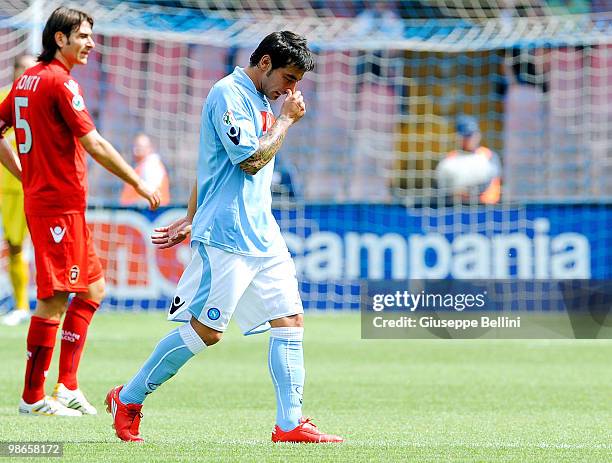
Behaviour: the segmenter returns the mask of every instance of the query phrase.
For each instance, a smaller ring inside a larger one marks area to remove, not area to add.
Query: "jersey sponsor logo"
[[[241,130],[238,126],[238,128],[231,126],[227,133],[228,138],[236,145],[239,145],[240,141],[240,138]]]
[[[236,121],[232,111],[229,109],[223,114],[222,119],[223,123],[228,126],[232,126],[236,124]]]
[[[74,265],[70,268],[68,276],[70,284],[75,284],[78,280],[80,272],[80,270],[79,266],[75,265]]]
[[[175,312],[185,304],[185,301],[182,301],[179,296],[175,296],[171,304],[171,306],[169,310],[169,314],[173,314]]]
[[[64,86],[73,94],[72,101],[72,105],[75,110],[80,111],[84,110],[85,106],[83,98],[79,92],[79,87],[75,80],[70,80],[66,82],[65,81]]]
[[[210,320],[217,320],[219,319],[221,314],[219,309],[217,308],[211,308],[207,311],[207,315]]]
[[[275,120],[273,113],[265,111],[261,111],[262,123],[262,131],[264,135],[271,127],[274,124]]]
[[[66,229],[59,226],[54,226],[56,227],[50,228],[50,229],[53,239],[56,244],[59,244],[62,240],[65,234]]]

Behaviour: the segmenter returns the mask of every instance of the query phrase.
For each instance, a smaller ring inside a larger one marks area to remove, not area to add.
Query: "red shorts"
[[[85,213],[75,213],[41,217],[26,214],[27,221],[34,249],[36,269],[37,299],[45,299],[51,297],[56,292],[86,292],[89,285],[103,277],[103,270],[99,259],[95,252],[90,231],[85,221]]]

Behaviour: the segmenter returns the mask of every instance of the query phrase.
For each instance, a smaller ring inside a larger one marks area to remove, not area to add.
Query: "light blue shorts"
[[[179,281],[169,309],[168,319],[175,321],[188,321],[192,316],[205,325],[223,333],[233,315],[244,335],[267,331],[270,327],[268,321],[304,312],[298,288],[295,266],[289,252],[280,256],[264,257],[246,256],[232,253],[195,241],[191,243],[192,260],[185,269]]]

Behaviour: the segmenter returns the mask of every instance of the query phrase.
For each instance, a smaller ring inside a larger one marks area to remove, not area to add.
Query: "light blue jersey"
[[[273,113],[265,95],[257,91],[254,84],[241,67],[236,67],[233,73],[218,81],[211,89],[203,108],[197,176],[198,186],[197,211],[193,220],[192,239],[234,253],[253,256],[271,256],[286,253],[287,248],[277,223],[271,212],[271,184],[274,166],[274,158],[254,176],[246,173],[237,165],[253,155],[259,147],[259,138],[270,128],[274,121]]]

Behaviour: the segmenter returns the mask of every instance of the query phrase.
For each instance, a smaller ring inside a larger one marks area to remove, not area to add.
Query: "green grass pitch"
[[[323,430],[345,436],[344,445],[274,445],[269,441],[275,414],[273,389],[267,369],[267,334],[243,338],[233,325],[222,342],[197,356],[174,377],[146,400],[141,430],[147,442],[143,445],[122,443],[114,436],[109,415],[103,409],[104,395],[111,386],[127,381],[148,355],[160,337],[175,325],[165,321],[163,313],[103,313],[95,317],[80,372],[80,385],[101,414],[77,419],[19,417],[17,411],[25,362],[25,326],[14,328],[0,327],[1,374],[0,379],[0,441],[65,441],[63,462],[113,461],[146,462],[191,461],[311,461],[467,461],[544,462],[609,461],[612,453],[612,341],[481,340],[461,341],[425,340],[361,340],[358,314],[307,314],[305,342],[306,370],[305,415],[312,416]],[[57,375],[57,348],[46,388],[50,393]]]

